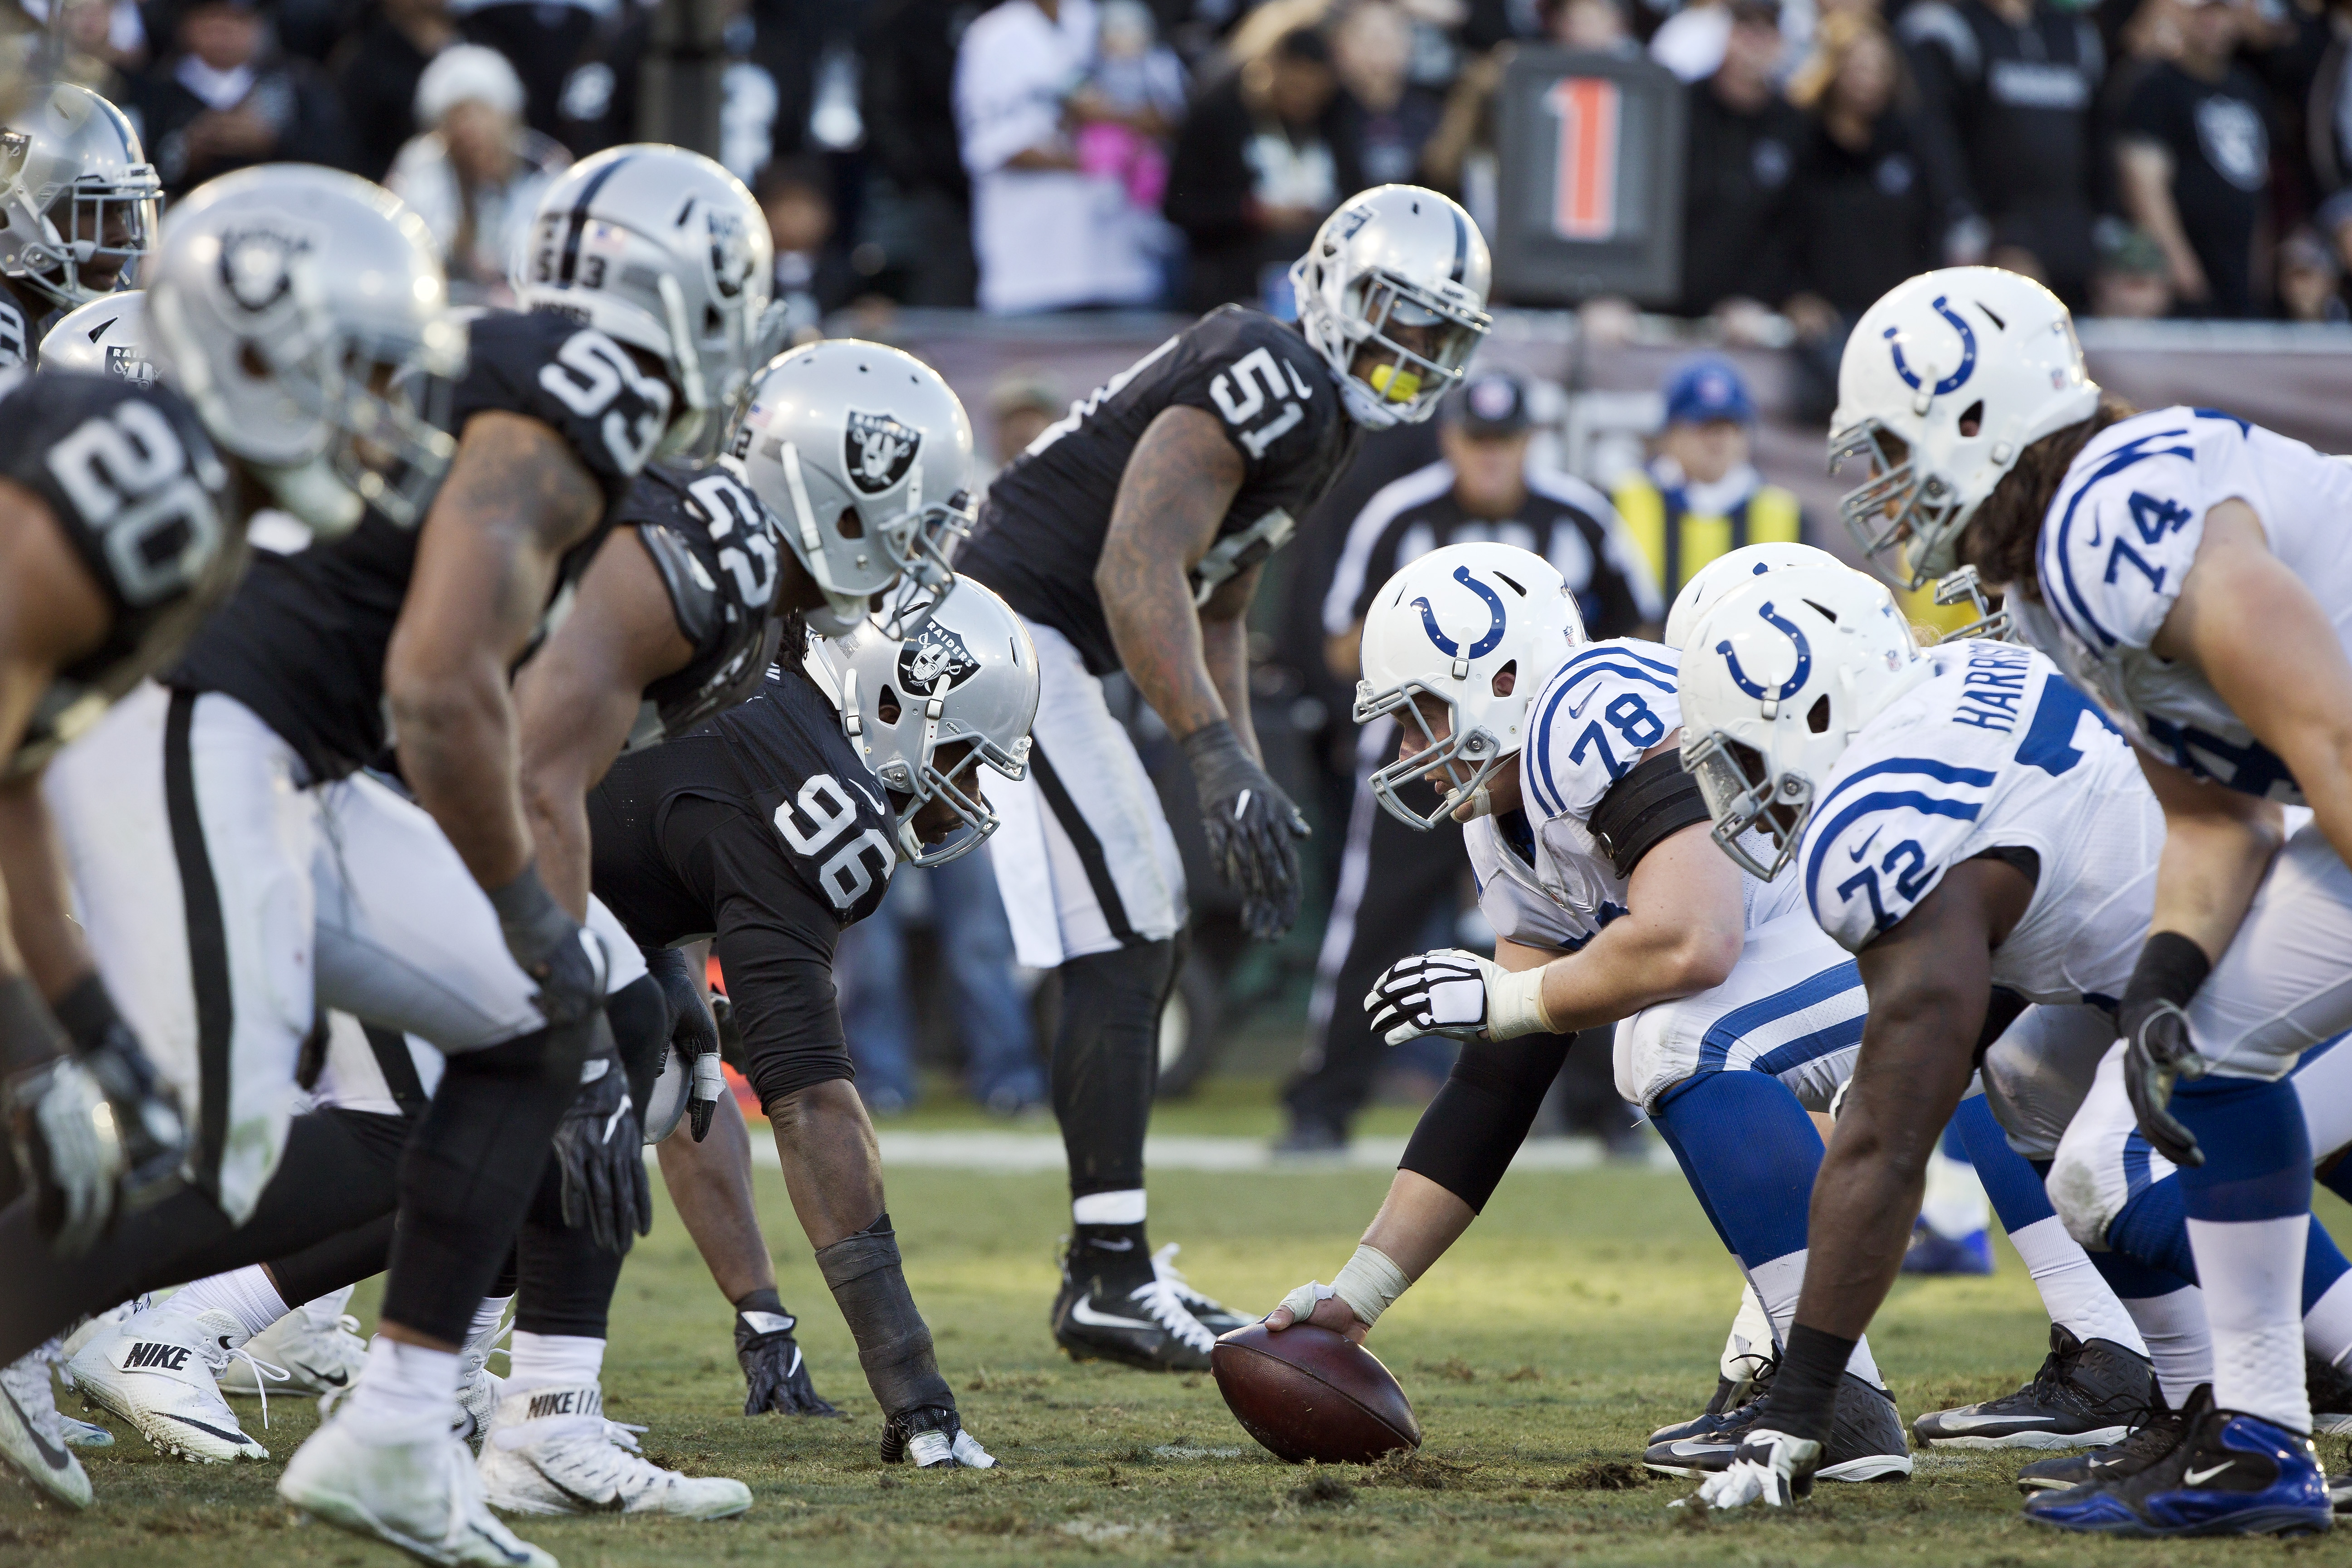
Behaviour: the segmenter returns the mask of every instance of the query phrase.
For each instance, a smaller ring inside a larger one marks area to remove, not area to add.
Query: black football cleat
[[[1893,1395],[1848,1373],[1842,1376],[1831,1436],[1821,1456],[1815,1479],[1846,1482],[1900,1480],[1914,1469],[1907,1439]],[[1719,1472],[1730,1467],[1741,1442],[1764,1411],[1763,1400],[1750,1401],[1724,1420],[1719,1430],[1704,1436],[1654,1443],[1643,1454],[1643,1466],[1656,1473],[1696,1479]]]
[[[1179,1301],[1214,1338],[1260,1320],[1244,1316],[1202,1292],[1191,1283],[1172,1261],[1181,1249],[1179,1244],[1170,1242],[1157,1249],[1150,1257],[1155,1274],[1173,1290]]]
[[[2064,1454],[2029,1464],[2020,1470],[2015,1480],[2020,1490],[2030,1497],[2041,1491],[2059,1490],[2089,1483],[2120,1480],[2138,1473],[2170,1454],[2184,1439],[2187,1428],[2184,1411],[2158,1407],[2145,1423],[2117,1443],[2085,1453]]]
[[[1176,1287],[1150,1257],[1097,1251],[1078,1240],[1065,1257],[1063,1282],[1053,1307],[1051,1323],[1057,1344],[1076,1361],[1104,1360],[1147,1371],[1207,1372],[1216,1334],[1188,1309]]]
[[[906,1411],[887,1419],[878,1451],[884,1464],[912,1463],[917,1468],[993,1468],[999,1464],[961,1424],[959,1413],[950,1407],[927,1406]]]
[[[2213,1407],[2210,1387],[2200,1387],[2184,1410],[2186,1436],[2172,1451],[2132,1476],[2037,1494],[2027,1501],[2023,1516],[2030,1521],[2064,1531],[2140,1539],[2231,1535],[2302,1535],[2329,1531],[2334,1510],[2326,1479],[2310,1437],[2252,1415]]]
[[[1912,1426],[1922,1447],[1984,1449],[2011,1447],[2056,1449],[2117,1445],[2160,1404],[2149,1360],[2105,1339],[2082,1342],[2062,1325],[2051,1324],[2049,1353],[2033,1377],[2014,1393],[1975,1405],[1923,1415]]]
[[[747,1379],[746,1415],[757,1415],[772,1411],[781,1415],[838,1417],[844,1414],[815,1392],[801,1350],[793,1335],[797,1319],[791,1315],[754,1310],[737,1312],[734,1332],[738,1358]]]
[[[2313,1415],[2313,1436],[2352,1436],[2352,1372],[2327,1363],[2306,1351],[2306,1385]]]
[[[1653,1447],[1683,1439],[1704,1437],[1724,1430],[1736,1416],[1745,1420],[1740,1415],[1743,1406],[1761,1399],[1769,1388],[1777,1366],[1777,1358],[1761,1359],[1752,1375],[1742,1381],[1719,1373],[1717,1390],[1700,1415],[1659,1428],[1651,1434],[1647,1444]]]

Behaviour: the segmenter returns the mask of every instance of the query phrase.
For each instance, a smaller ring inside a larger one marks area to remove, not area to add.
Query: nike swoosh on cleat
[[[1070,1320],[1087,1326],[1128,1329],[1149,1331],[1159,1330],[1160,1325],[1151,1321],[1098,1312],[1088,1305],[1087,1298],[1081,1296],[1073,1303],[1068,1315]]]
[[[225,1431],[190,1417],[169,1412],[151,1412],[150,1414],[163,1418],[174,1420],[228,1442],[240,1445],[251,1444],[254,1440],[240,1431]]]
[[[793,1349],[793,1359],[784,1375],[788,1379],[798,1373],[803,1363],[803,1356],[800,1349],[796,1344]]]
[[[2188,1469],[2184,1472],[2183,1480],[2186,1486],[2200,1486],[2232,1467],[2233,1461],[2226,1460],[2205,1470]]]
[[[61,1472],[68,1468],[72,1463],[71,1457],[63,1447],[51,1445],[10,1394],[0,1388],[0,1397],[5,1397],[19,1424],[31,1438],[44,1463],[51,1468]]]
[[[528,1554],[509,1552],[498,1539],[478,1524],[468,1526],[475,1535],[509,1561],[519,1564],[527,1563],[530,1560]]]
[[[625,1504],[617,1490],[609,1501],[600,1500],[577,1492],[547,1472],[543,1467],[534,1465],[533,1468],[551,1486],[582,1507],[583,1510],[597,1512],[625,1512]]]

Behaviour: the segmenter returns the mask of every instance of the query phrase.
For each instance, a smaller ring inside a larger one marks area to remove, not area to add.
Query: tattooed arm
[[[1207,552],[1244,478],[1244,462],[1213,414],[1177,405],[1161,411],[1140,437],[1122,478],[1095,579],[1122,664],[1139,689],[1178,739],[1224,718],[1246,732],[1247,705],[1231,706],[1241,695],[1240,620],[1257,575],[1253,572],[1228,582],[1209,606],[1196,611],[1188,574]],[[1207,655],[1213,647],[1223,680],[1213,674]]]
[[[385,689],[402,768],[419,802],[436,818],[479,884],[493,890],[511,883],[533,858],[533,842],[519,788],[517,729],[508,680],[546,605],[562,553],[593,529],[606,506],[604,492],[591,473],[552,428],[524,415],[486,410],[467,421],[450,470],[422,527],[415,565],[385,663]]]
[[[1235,732],[1253,754],[1259,751],[1253,727],[1249,702],[1246,614],[1255,593],[1263,563],[1250,567],[1220,584],[1198,612],[1204,665]]]

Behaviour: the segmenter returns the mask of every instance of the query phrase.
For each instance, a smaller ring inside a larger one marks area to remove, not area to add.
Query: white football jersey
[[[1555,671],[1531,704],[1519,769],[1523,805],[1520,812],[1473,821],[1465,833],[1483,912],[1500,935],[1523,943],[1574,952],[1629,907],[1626,885],[1588,826],[1591,815],[1613,784],[1680,727],[1677,650],[1652,642],[1622,637],[1580,647]],[[1793,905],[1798,895],[1793,881],[1769,887],[1744,878],[1748,930]]]
[[[1797,866],[1816,921],[1841,946],[1854,952],[1906,917],[1954,865],[1998,847],[2027,847],[2039,858],[2038,881],[2024,916],[1993,955],[1993,981],[2034,1003],[2112,1005],[2127,982],[2151,917],[2157,861],[2164,837],[2163,817],[2131,752],[2111,723],[2041,653],[2006,643],[1970,640],[1928,649],[1932,676],[1864,726],[1826,779],[1801,845]]]
[[[2211,508],[2234,497],[2252,508],[2271,548],[2318,597],[2347,647],[2352,647],[2352,552],[2344,548],[2344,529],[2352,513],[2352,465],[2226,414],[2177,406],[2135,416],[2096,434],[2074,461],[2043,521],[2037,554],[2042,606],[2012,597],[2022,632],[2100,701],[2134,739],[2193,775],[2273,800],[2300,805],[2302,794],[2282,762],[2253,737],[2198,672],[2157,658],[2148,648],[2181,590]]]

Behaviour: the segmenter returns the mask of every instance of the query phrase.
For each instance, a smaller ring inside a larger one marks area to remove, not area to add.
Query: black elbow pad
[[[1603,796],[1590,818],[1591,829],[1621,879],[1629,879],[1643,858],[1658,844],[1686,826],[1710,821],[1710,815],[1695,780],[1683,768],[1678,752],[1665,752],[1639,763],[1616,781]]]

